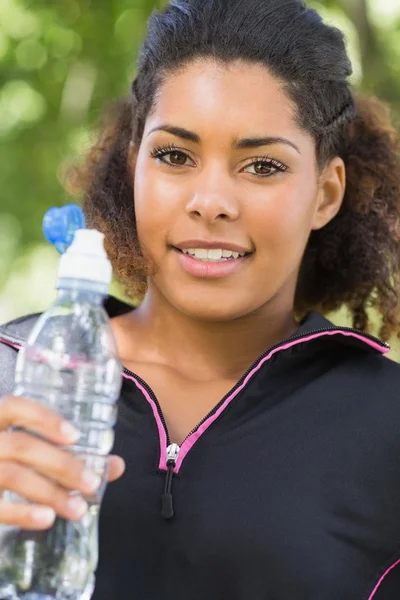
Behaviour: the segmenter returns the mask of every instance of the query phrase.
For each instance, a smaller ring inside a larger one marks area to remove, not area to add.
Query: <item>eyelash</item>
[[[171,144],[172,145],[159,146],[153,149],[150,153],[150,157],[154,159],[158,159],[162,160],[168,154],[177,153],[189,158],[191,157],[185,152],[176,147],[175,145]],[[272,167],[279,172],[284,172],[288,170],[288,167],[282,163],[268,156],[259,156],[253,158],[251,163],[246,166],[248,167],[256,164],[263,163],[270,167]],[[174,165],[164,161],[161,162],[172,168],[180,168],[186,165]],[[255,175],[256,177],[263,178],[270,177],[276,173],[274,173],[267,175]]]

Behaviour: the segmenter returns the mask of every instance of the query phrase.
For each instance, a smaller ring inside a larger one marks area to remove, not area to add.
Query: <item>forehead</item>
[[[244,128],[254,133],[283,134],[298,128],[295,122],[295,107],[285,92],[282,83],[269,72],[263,65],[240,61],[228,63],[219,63],[212,59],[200,59],[192,62],[177,71],[168,74],[159,89],[152,113],[149,117],[152,127],[159,122],[168,122],[185,121],[187,125],[214,128],[216,124],[231,131],[239,128],[242,133]]]

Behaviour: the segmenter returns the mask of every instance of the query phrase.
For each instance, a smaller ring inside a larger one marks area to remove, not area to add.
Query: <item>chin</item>
[[[207,302],[201,302],[194,300],[189,302],[187,297],[180,300],[182,301],[177,300],[172,303],[178,311],[184,314],[191,319],[206,322],[218,322],[231,321],[245,316],[251,313],[259,307],[251,306],[247,302],[234,301],[226,302],[214,300],[208,296]]]

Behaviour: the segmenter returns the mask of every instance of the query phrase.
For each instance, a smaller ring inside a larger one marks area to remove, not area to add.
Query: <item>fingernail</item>
[[[72,424],[67,421],[63,421],[61,424],[60,428],[61,432],[66,439],[71,442],[76,442],[80,437],[80,433]]]
[[[48,525],[52,524],[55,519],[56,515],[55,511],[53,509],[46,507],[34,507],[31,511],[31,516],[34,521],[43,525]]]
[[[82,474],[81,479],[86,491],[90,493],[96,491],[100,486],[102,481],[100,476],[96,474],[89,470],[84,470]]]
[[[78,496],[73,496],[69,498],[68,502],[68,506],[69,510],[73,512],[76,517],[76,518],[80,518],[84,515],[87,510],[88,506],[86,502],[82,497]]]

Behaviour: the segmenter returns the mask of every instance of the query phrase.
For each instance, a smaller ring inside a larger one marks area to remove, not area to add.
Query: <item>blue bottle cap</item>
[[[77,204],[69,204],[60,208],[54,207],[48,210],[45,214],[43,220],[42,228],[45,238],[54,245],[60,254],[63,254],[67,248],[71,245],[76,231],[85,228],[85,218],[82,210]]]

